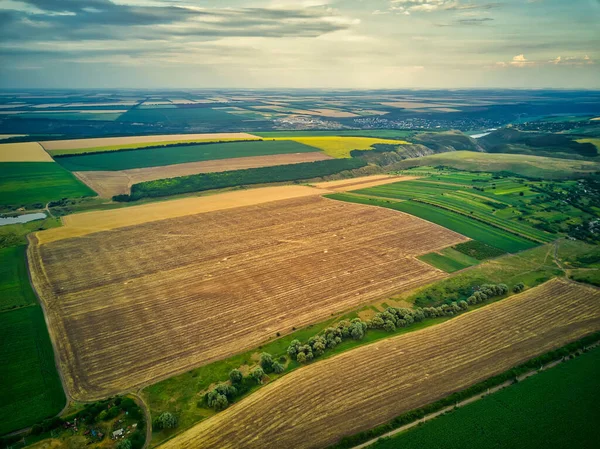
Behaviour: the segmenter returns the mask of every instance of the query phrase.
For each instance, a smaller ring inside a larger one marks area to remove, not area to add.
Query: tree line
[[[206,173],[137,183],[132,186],[130,195],[117,195],[113,197],[113,201],[126,202],[133,201],[148,197],[158,197],[230,187],[256,184],[293,181],[317,178],[363,167],[367,163],[359,159],[331,159],[327,160],[247,169],[234,170],[214,173]]]

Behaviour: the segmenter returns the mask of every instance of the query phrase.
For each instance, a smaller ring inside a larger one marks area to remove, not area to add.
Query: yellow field
[[[164,145],[178,143],[227,141],[248,140],[259,140],[261,138],[247,133],[213,133],[211,134],[177,134],[167,135],[145,136],[116,137],[108,138],[83,139],[48,141],[40,142],[44,148],[52,154],[74,154],[84,152],[88,152],[112,150],[141,148],[156,145]]]
[[[303,449],[327,447],[345,436],[364,431],[386,422],[401,414],[433,402],[507,370],[540,354],[562,346],[600,329],[600,290],[560,280],[554,280],[533,289],[468,313],[438,325],[379,341],[303,367],[277,380],[160,446],[165,449],[204,448],[233,449],[286,448]]]
[[[600,138],[587,138],[585,139],[581,139],[575,140],[579,143],[591,143],[596,146],[596,147],[600,152]]]
[[[0,162],[54,162],[52,158],[44,150],[39,143],[33,142],[27,142],[25,143],[14,143],[0,144]]]
[[[310,146],[317,148],[323,151],[328,155],[337,158],[349,158],[351,150],[371,150],[374,144],[385,144],[396,145],[409,144],[406,141],[363,137],[350,137],[328,136],[322,136],[320,137],[280,137],[272,139],[274,140],[292,140]]]
[[[48,243],[67,238],[82,236],[98,232],[151,222],[201,213],[235,208],[245,206],[256,205],[274,201],[326,194],[327,191],[304,186],[279,186],[236,191],[219,194],[153,203],[112,210],[88,212],[70,215],[62,217],[63,227],[38,232],[36,236],[40,244]]]

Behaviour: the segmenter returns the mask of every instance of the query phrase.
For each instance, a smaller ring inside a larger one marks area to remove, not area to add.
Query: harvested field
[[[42,244],[73,237],[83,236],[93,233],[167,219],[202,213],[260,204],[279,200],[321,195],[324,191],[302,186],[279,186],[228,192],[220,194],[166,201],[118,209],[80,213],[62,217],[63,227],[51,229],[37,233],[37,241]]]
[[[600,291],[561,280],[554,280],[526,292],[479,309],[438,325],[364,346],[300,369],[285,376],[164,444],[163,448],[260,448],[267,447],[312,448],[324,447],[347,435],[366,430],[388,421],[405,412],[420,407],[500,373],[535,356],[566,344],[600,329]]]
[[[110,198],[115,195],[122,194],[130,194],[131,185],[142,182],[177,177],[201,173],[209,173],[252,168],[273,166],[317,161],[330,159],[330,157],[320,152],[309,152],[307,153],[297,153],[262,156],[243,157],[227,159],[196,162],[163,166],[124,170],[120,171],[95,171],[73,172],[77,177],[100,195],[100,196]]]
[[[86,139],[64,140],[48,141],[40,142],[43,147],[47,150],[68,150],[109,146],[138,144],[145,143],[155,143],[159,144],[163,142],[191,141],[213,139],[217,140],[222,139],[230,139],[237,138],[245,140],[258,139],[256,136],[245,133],[215,133],[211,134],[177,134],[165,135],[143,136],[119,137]]]
[[[47,152],[41,147],[39,143],[33,142],[28,142],[24,143],[12,143],[0,144],[0,162],[53,162],[53,160]]]
[[[419,177],[413,176],[401,176],[379,175],[360,177],[334,181],[328,181],[314,184],[315,187],[339,192],[345,192],[353,190],[373,187],[398,182],[419,179]]]
[[[34,240],[29,248],[33,283],[47,308],[49,324],[69,392],[76,400],[92,400],[128,390],[256,347],[270,338],[327,318],[334,314],[443,277],[444,273],[417,260],[415,256],[467,240],[460,235],[406,214],[329,200],[313,196],[165,220],[38,245]]]

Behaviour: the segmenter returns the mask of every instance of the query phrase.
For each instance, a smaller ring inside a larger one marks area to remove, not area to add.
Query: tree
[[[296,359],[296,357],[299,351],[298,350],[301,345],[301,343],[299,340],[295,339],[290,344],[290,345],[287,350],[288,355],[293,359]]]
[[[227,397],[223,394],[218,393],[215,389],[209,393],[207,402],[209,406],[213,408],[217,411],[223,410],[227,407],[229,403]]]
[[[256,367],[251,371],[250,375],[258,384],[262,383],[262,377],[263,379],[265,373],[261,367]]]
[[[234,369],[230,371],[229,376],[230,380],[232,384],[238,384],[242,382],[243,380],[243,376],[242,372],[238,369]]]
[[[172,429],[177,427],[177,418],[172,413],[168,412],[162,412],[157,418],[154,426],[158,429]]]
[[[522,292],[523,291],[525,287],[523,283],[517,283],[513,288],[513,292],[518,293]]]
[[[264,372],[268,373],[272,372],[273,366],[274,361],[272,355],[268,353],[262,353],[260,356],[260,364],[264,371]]]
[[[273,372],[277,374],[281,374],[285,369],[284,365],[278,362],[275,362],[273,365]]]
[[[307,359],[305,353],[301,352],[302,353],[298,353],[296,359],[299,363],[306,363]]]

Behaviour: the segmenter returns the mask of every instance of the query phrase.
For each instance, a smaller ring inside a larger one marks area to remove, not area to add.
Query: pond
[[[26,214],[18,216],[12,217],[0,217],[0,226],[8,225],[13,224],[21,224],[29,222],[46,218],[46,213],[34,213],[32,214]]]

